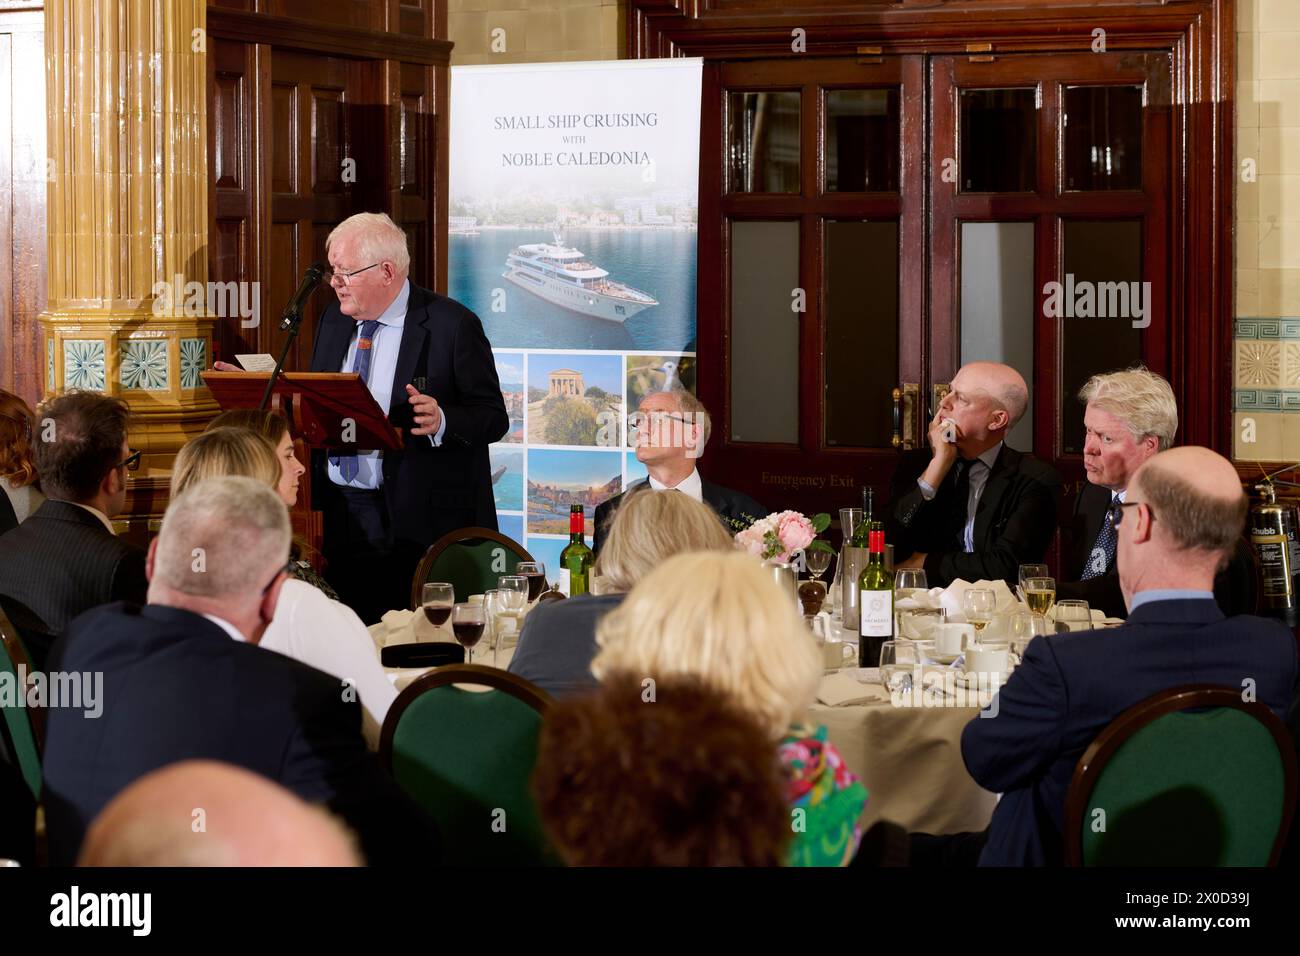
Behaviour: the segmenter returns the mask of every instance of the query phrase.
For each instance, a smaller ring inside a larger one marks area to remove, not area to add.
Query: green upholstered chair
[[[412,583],[410,609],[420,608],[421,586],[428,581],[448,582],[454,586],[456,601],[464,601],[472,594],[480,594],[496,586],[499,575],[512,573],[520,562],[533,561],[532,557],[520,544],[494,530],[480,527],[467,527],[448,533],[431,545],[417,567]]]
[[[399,785],[433,816],[441,832],[445,863],[452,865],[537,865],[557,862],[546,846],[530,785],[543,715],[552,698],[530,682],[495,668],[461,664],[434,668],[407,687],[389,709],[381,734],[380,757]],[[486,686],[491,690],[467,690],[455,684]]]
[[[1243,701],[1241,691],[1218,687],[1184,686],[1148,698],[1118,716],[1085,751],[1077,766],[1065,801],[1065,862],[1075,866],[1275,866],[1287,835],[1296,802],[1296,759],[1291,740],[1283,722],[1261,703]]]
[[[20,665],[27,676],[32,673],[31,663],[15,628],[5,613],[0,609],[0,674],[8,674],[15,692],[23,695],[23,706],[7,706],[5,700],[0,699],[0,712],[3,716],[3,731],[19,770],[35,798],[39,798],[41,787],[41,735],[43,728],[42,713],[25,705],[26,686],[17,682]]]

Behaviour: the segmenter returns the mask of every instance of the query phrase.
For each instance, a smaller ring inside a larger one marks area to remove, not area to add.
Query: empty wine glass
[[[481,604],[458,603],[453,606],[451,618],[454,637],[466,650],[466,663],[473,663],[473,649],[479,642],[484,632],[486,620],[485,609]]]
[[[437,628],[443,627],[451,613],[455,601],[454,588],[452,584],[444,582],[429,582],[422,585],[421,593],[421,606],[426,617],[430,624]]]
[[[976,638],[978,643],[983,630],[992,619],[996,605],[996,595],[992,589],[982,588],[969,588],[963,596],[962,605],[967,621],[975,627],[977,633]]]
[[[819,550],[806,550],[804,555],[807,568],[813,579],[819,581],[829,567],[831,556],[831,552]]]

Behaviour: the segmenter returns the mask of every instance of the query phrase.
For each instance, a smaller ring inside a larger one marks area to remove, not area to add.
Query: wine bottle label
[[[893,637],[893,593],[889,590],[864,590],[860,591],[859,612],[859,635],[865,637]]]
[[[570,571],[566,568],[561,568],[559,574],[559,589],[566,597],[570,597]]]

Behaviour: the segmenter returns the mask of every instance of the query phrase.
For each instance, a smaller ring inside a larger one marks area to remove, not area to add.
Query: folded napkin
[[[449,627],[435,628],[423,613],[406,609],[396,609],[385,613],[379,622],[368,628],[377,648],[398,644],[418,642],[449,641],[454,640]]]
[[[850,670],[836,672],[823,678],[818,689],[817,700],[829,706],[848,706],[875,703],[889,700],[879,682],[879,671],[875,669],[867,669],[863,676],[866,682],[861,682],[852,675],[856,671]]]

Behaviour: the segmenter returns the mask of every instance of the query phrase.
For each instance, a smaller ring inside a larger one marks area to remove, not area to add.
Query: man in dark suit
[[[18,522],[16,513],[7,495],[0,493],[0,536],[18,526]]]
[[[731,526],[732,521],[742,522],[745,527],[754,519],[765,517],[769,512],[750,497],[740,492],[703,480],[696,467],[711,432],[710,416],[697,396],[683,389],[675,388],[668,391],[650,392],[642,401],[637,412],[630,416],[629,427],[636,430],[635,446],[637,459],[647,466],[648,477],[629,486],[624,493],[614,496],[597,506],[594,517],[593,552],[599,554],[616,511],[626,495],[647,487],[657,491],[676,490],[710,506],[733,532],[740,529]]]
[[[924,568],[929,586],[945,587],[955,579],[1017,581],[1019,564],[1041,561],[1054,535],[1062,479],[1050,466],[1005,445],[1005,435],[1027,411],[1029,396],[1022,376],[1007,365],[976,361],[960,368],[928,429],[930,448],[906,453],[893,475],[886,538],[895,545],[896,568]]]
[[[143,550],[116,537],[109,519],[125,508],[127,472],[138,467],[139,456],[127,446],[128,409],[123,401],[91,392],[71,392],[48,401],[40,413],[42,440],[34,443],[34,457],[46,499],[26,521],[0,537],[0,603],[17,628],[35,668],[42,670],[51,644],[72,619],[91,607],[121,599],[143,604],[147,587]]]
[[[386,611],[408,606],[412,575],[425,550],[440,536],[467,525],[497,529],[488,446],[506,433],[509,422],[491,350],[478,317],[460,303],[409,283],[405,234],[386,215],[366,213],[346,219],[329,236],[326,245],[337,302],[326,309],[317,331],[311,371],[358,372],[405,442],[402,450],[388,453],[347,447],[313,455],[313,506],[324,513],[324,553],[329,566],[326,576],[343,600],[370,625]]]
[[[1057,634],[1032,640],[1020,665],[988,708],[966,726],[961,750],[969,774],[984,788],[1001,793],[980,858],[981,865],[1050,865],[1062,862],[1062,808],[1079,757],[1102,730],[1126,709],[1161,691],[1185,684],[1213,684],[1248,693],[1281,715],[1296,694],[1298,671],[1296,641],[1281,622],[1244,615],[1225,619],[1210,591],[1216,570],[1242,532],[1247,502],[1232,464],[1208,449],[1186,446],[1157,454],[1138,469],[1118,510],[1117,544],[1120,585],[1131,612],[1126,624],[1114,628]]]
[[[1173,446],[1178,423],[1177,403],[1168,381],[1140,366],[1130,369],[1093,376],[1080,391],[1079,398],[1086,404],[1084,458],[1087,483],[1077,496],[1067,531],[1067,547],[1061,581],[1057,581],[1057,599],[1082,599],[1110,617],[1126,617],[1127,611],[1119,581],[1116,553],[1117,534],[1109,515],[1125,500],[1127,484],[1140,466],[1154,455]],[[1239,539],[1225,568],[1216,576],[1214,589],[1217,602],[1227,615],[1253,612],[1255,595],[1254,566],[1249,545]]]
[[[97,684],[91,711],[79,700],[48,708],[44,762],[44,795],[51,864],[71,865],[90,823],[114,796],[142,775],[180,760],[211,759],[239,766],[276,781],[304,799],[325,804],[355,829],[371,864],[419,858],[436,846],[432,826],[400,792],[364,746],[359,702],[344,683],[307,665],[256,646],[273,616],[285,574],[290,535],[287,511],[273,490],[252,478],[222,477],[200,482],[172,502],[148,557],[149,603],[143,608],[121,603],[95,609],[78,618],[52,649],[51,667],[66,675],[83,675]]]

